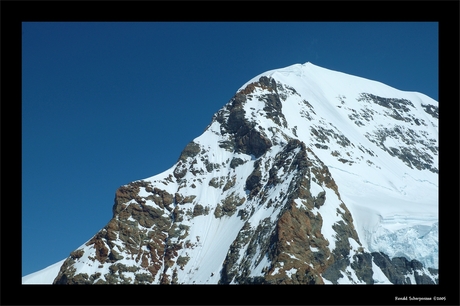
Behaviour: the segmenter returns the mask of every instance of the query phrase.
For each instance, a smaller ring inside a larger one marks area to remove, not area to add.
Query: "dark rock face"
[[[244,161],[240,158],[233,158],[230,164],[230,168],[233,168],[234,169],[240,165],[244,164]]]
[[[435,275],[439,274],[437,269],[424,269],[423,265],[419,261],[415,260],[408,261],[405,257],[397,257],[390,259],[386,254],[379,252],[372,252],[373,261],[382,271],[389,280],[394,284],[414,284],[409,275],[412,275],[415,280],[415,284],[437,284],[438,280],[433,278],[428,274]]]
[[[193,157],[197,155],[201,151],[200,146],[192,141],[188,144],[187,145],[182,152],[179,158],[179,160],[185,162],[185,160],[189,157]]]
[[[408,166],[420,170],[426,169],[434,173],[438,173],[437,165],[433,164],[433,159],[428,152],[430,151],[437,154],[438,152],[435,139],[427,141],[421,138],[414,130],[405,128],[401,126],[396,126],[393,128],[389,128],[383,127],[378,130],[372,135],[368,133],[366,136],[369,140],[375,143],[392,156],[398,157],[400,159]],[[400,147],[387,147],[384,143],[387,138],[397,139],[405,143],[407,145]],[[420,150],[417,146],[421,146],[425,149]]]
[[[401,99],[387,98],[381,97],[368,93],[365,93],[361,94],[361,99],[367,101],[371,101],[379,105],[380,105],[389,109],[401,110],[405,112],[408,112],[410,107],[414,108],[414,106],[409,100],[405,99]]]
[[[421,170],[426,169],[434,173],[438,173],[437,165],[434,163],[430,153],[438,154],[437,143],[436,139],[426,139],[424,132],[417,132],[409,126],[428,126],[423,119],[414,117],[409,110],[416,108],[409,100],[403,99],[385,98],[363,92],[358,100],[364,103],[375,104],[383,107],[384,114],[402,123],[396,124],[393,128],[383,127],[378,128],[374,133],[366,133],[366,137],[372,142],[376,144],[391,155],[400,158],[407,166]],[[422,105],[425,111],[436,119],[438,115],[438,108],[432,105]],[[404,143],[404,146],[398,147],[390,147],[384,144],[387,139],[392,139],[398,142]],[[355,114],[353,118],[358,119],[362,118],[364,114]]]
[[[241,95],[236,95],[233,101],[233,107],[231,110],[227,121],[222,124],[226,133],[232,134],[233,144],[233,150],[249,155],[253,155],[257,158],[264,154],[272,145],[270,139],[261,131],[255,129],[255,124],[248,121],[245,117],[245,112],[241,105],[245,99],[241,98]]]
[[[350,266],[355,272],[358,278],[367,284],[373,284],[374,282],[373,278],[372,261],[372,256],[368,253],[361,253],[363,254],[358,254],[353,256],[353,261]]]
[[[422,104],[423,109],[424,107],[425,112],[429,114],[434,118],[438,119],[438,107],[431,105],[424,105]]]
[[[253,92],[257,89],[262,89],[269,92],[258,95],[259,101],[263,101],[265,105],[263,109],[266,116],[278,125],[286,127],[287,125],[286,120],[282,112],[282,104],[281,100],[285,99],[286,95],[282,93],[293,89],[286,89],[281,85],[276,83],[274,79],[265,77],[261,77],[258,82],[249,84],[246,88],[236,94],[229,103],[226,110],[222,111],[214,117],[221,125],[222,135],[228,133],[233,135],[231,143],[222,144],[222,147],[246,154],[253,155],[257,158],[263,155],[273,144],[262,129],[257,128],[256,123],[247,119],[247,114],[243,107]]]
[[[272,145],[271,141],[264,135],[256,130],[252,129],[248,133],[244,135],[236,141],[236,151],[250,155],[254,155],[256,159],[257,158],[263,155]]]
[[[249,192],[250,190],[250,195],[253,196],[257,194],[261,187],[262,187],[260,183],[261,179],[261,175],[260,164],[258,163],[257,162],[253,171],[248,177],[246,181],[246,188]]]
[[[358,279],[366,283],[373,284],[372,273],[372,267],[370,259],[367,253],[362,253],[353,255],[353,262],[351,261],[350,250],[352,249],[349,238],[351,238],[360,244],[358,236],[353,225],[353,220],[349,211],[343,203],[339,206],[342,210],[337,209],[337,213],[342,215],[342,220],[332,226],[337,233],[337,239],[335,248],[333,251],[335,261],[324,271],[323,276],[333,283],[337,283],[338,279],[343,277],[346,267],[350,266],[354,269]]]

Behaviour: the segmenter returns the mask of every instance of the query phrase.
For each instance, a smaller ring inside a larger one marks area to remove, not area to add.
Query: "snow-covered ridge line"
[[[27,275],[23,277],[22,278],[22,284],[52,284],[59,271],[59,270],[63,263],[64,263],[65,259],[62,260],[36,272]]]

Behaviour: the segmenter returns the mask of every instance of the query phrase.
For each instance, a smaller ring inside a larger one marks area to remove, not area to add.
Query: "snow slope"
[[[27,275],[23,277],[22,278],[22,284],[52,284],[52,283],[57,275],[62,264],[64,263],[65,259],[62,260],[43,269],[33,273]]]

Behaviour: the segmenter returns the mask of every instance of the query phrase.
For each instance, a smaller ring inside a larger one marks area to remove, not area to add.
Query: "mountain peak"
[[[423,95],[400,91],[381,83],[322,68],[307,62],[265,72],[245,83],[222,109],[217,112],[203,134],[186,145],[176,164],[163,173],[122,186],[117,190],[111,221],[85,244],[70,254],[54,280],[56,284],[87,283],[216,283],[312,284],[333,283],[437,283],[437,102]]]

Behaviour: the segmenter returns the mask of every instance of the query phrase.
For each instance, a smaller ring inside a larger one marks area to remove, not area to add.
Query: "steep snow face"
[[[436,283],[437,272],[426,268],[438,268],[438,223],[438,142],[437,129],[438,103],[423,94],[400,91],[381,83],[333,71],[307,63],[266,72],[254,78],[240,88],[232,99],[216,114],[204,133],[188,144],[173,167],[163,173],[120,187],[116,194],[112,220],[90,240],[72,253],[63,265],[54,283],[201,283],[287,283]]]

